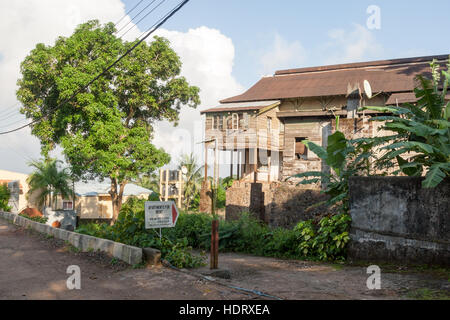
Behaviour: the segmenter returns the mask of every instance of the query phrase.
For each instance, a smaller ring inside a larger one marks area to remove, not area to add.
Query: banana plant
[[[378,168],[388,168],[396,165],[399,169],[394,174],[402,172],[409,176],[425,176],[422,186],[426,188],[434,188],[450,175],[450,102],[446,102],[447,91],[450,79],[450,59],[446,71],[442,71],[443,81],[441,81],[441,74],[439,70],[439,64],[434,60],[431,64],[432,78],[428,79],[421,75],[417,77],[419,85],[415,90],[415,95],[418,100],[416,104],[407,103],[401,106],[369,107],[362,108],[391,114],[390,115],[374,117],[370,121],[381,121],[385,122],[383,129],[392,131],[397,135],[381,138],[384,145],[381,149],[386,153],[377,161]]]
[[[378,141],[374,140],[370,141],[366,139],[351,140],[347,140],[344,134],[340,131],[337,131],[328,137],[328,147],[325,148],[307,140],[302,142],[325,163],[332,169],[328,172],[316,171],[301,173],[293,176],[292,178],[298,178],[303,179],[298,183],[305,185],[310,184],[321,183],[324,188],[323,192],[331,197],[327,201],[318,203],[315,206],[326,204],[330,206],[341,204],[343,213],[347,213],[349,208],[348,203],[348,181],[351,176],[364,175],[371,175],[371,158],[373,154],[371,151]]]

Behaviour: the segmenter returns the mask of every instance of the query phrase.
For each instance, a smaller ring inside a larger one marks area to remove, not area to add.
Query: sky
[[[200,87],[202,104],[195,110],[184,107],[181,113],[179,126],[174,128],[172,124],[164,122],[157,124],[154,143],[171,154],[173,160],[169,168],[174,166],[180,154],[195,151],[201,163],[202,119],[198,111],[218,105],[219,100],[244,92],[264,75],[270,75],[280,69],[293,68],[331,64],[441,54],[450,54],[450,44],[448,40],[450,0],[431,0],[426,2],[398,0],[394,1],[358,0],[332,1],[202,0],[192,0],[156,33],[168,38],[173,48],[179,55],[183,63],[182,75],[192,84]],[[52,45],[58,36],[69,36],[78,24],[94,18],[104,22],[116,22],[141,0],[16,0],[0,1],[0,132],[26,124],[27,120],[18,112],[19,106],[15,97],[16,83],[20,75],[20,63],[38,42]],[[13,134],[0,135],[0,169],[28,173],[32,171],[27,163],[32,159],[40,158],[39,141],[31,135],[28,128]],[[145,0],[131,13],[120,22],[119,29],[129,23],[123,32],[134,26],[132,30],[125,35],[125,39],[132,40],[152,26],[160,17],[177,4],[179,0],[156,0],[152,6],[161,5],[150,15],[139,22],[144,14],[131,19],[142,9],[152,1]]]

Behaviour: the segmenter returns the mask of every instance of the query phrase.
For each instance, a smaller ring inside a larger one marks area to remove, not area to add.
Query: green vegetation
[[[321,182],[324,187],[323,193],[327,194],[331,198],[326,202],[328,206],[341,205],[341,212],[347,214],[349,209],[349,193],[348,184],[349,178],[353,176],[364,175],[368,176],[371,175],[371,168],[369,160],[373,155],[372,150],[377,141],[369,142],[365,140],[348,140],[343,133],[339,131],[339,118],[337,118],[337,131],[328,137],[328,146],[326,149],[310,141],[303,141],[303,143],[331,168],[332,172],[307,172],[295,175],[294,178],[303,178],[299,184],[311,184]],[[321,205],[321,202],[315,206]]]
[[[417,300],[450,300],[450,293],[446,290],[434,290],[426,288],[409,291],[406,295],[407,298]]]
[[[8,212],[12,209],[11,208],[8,204],[9,203],[10,195],[11,195],[7,185],[5,184],[1,184],[0,187],[0,210]]]
[[[180,76],[182,64],[179,57],[172,49],[168,40],[157,36],[152,43],[143,42],[85,90],[80,90],[126,52],[134,46],[136,42],[126,42],[115,36],[116,30],[113,23],[102,25],[96,20],[78,26],[70,37],[59,37],[53,46],[38,44],[21,64],[21,78],[18,82],[17,98],[23,105],[21,112],[34,122],[31,133],[41,140],[41,149],[44,157],[57,146],[61,146],[66,160],[76,177],[82,179],[110,179],[114,223],[117,219],[122,205],[123,191],[128,182],[137,180],[142,172],[153,172],[170,161],[169,154],[151,144],[153,136],[153,123],[162,119],[177,123],[182,105],[195,107],[200,103],[199,88],[189,85],[185,78]]]
[[[57,198],[59,194],[64,198],[68,198],[73,196],[73,191],[71,187],[71,176],[68,169],[60,169],[58,164],[62,163],[61,161],[49,159],[50,160],[36,161],[31,162],[30,164],[35,170],[29,177],[27,181],[30,187],[27,196],[37,193],[38,204],[42,207],[47,205],[51,208],[52,202],[57,208]]]
[[[433,188],[440,184],[445,178],[450,176],[450,103],[445,102],[450,76],[449,71],[441,71],[445,81],[441,81],[438,64],[434,61],[431,63],[432,79],[427,79],[422,76],[416,77],[421,85],[414,90],[418,100],[416,104],[407,104],[401,107],[366,107],[365,109],[391,113],[393,115],[374,117],[370,121],[385,121],[383,129],[393,131],[395,135],[380,137],[349,140],[339,129],[339,118],[337,118],[337,131],[328,138],[328,145],[326,149],[309,141],[304,141],[308,148],[320,158],[331,168],[330,172],[304,172],[293,177],[302,179],[300,184],[306,184],[321,183],[324,188],[322,192],[329,196],[328,206],[339,206],[341,212],[338,216],[324,218],[319,224],[322,235],[316,235],[315,231],[310,222],[301,222],[297,227],[302,235],[300,246],[305,255],[315,249],[313,256],[321,260],[325,260],[331,257],[345,256],[345,246],[348,241],[348,231],[351,221],[349,214],[349,177],[356,176],[387,175],[390,169],[396,166],[400,169],[393,174],[403,173],[409,176],[421,176],[427,169],[426,178],[423,182],[423,188]],[[386,152],[377,159],[376,148]],[[333,234],[330,230],[338,230]],[[403,158],[407,153],[409,158]],[[314,241],[309,240],[314,237]]]
[[[348,233],[348,216],[343,214],[323,219],[317,225],[312,221],[302,222],[292,230],[280,228],[273,229],[254,219],[244,214],[240,220],[228,222],[220,221],[220,251],[238,252],[271,257],[318,260],[323,261],[341,261],[345,259],[345,249],[349,240]],[[203,265],[203,259],[192,254],[192,248],[209,251],[210,245],[211,224],[214,216],[206,214],[180,214],[176,228],[162,230],[163,237],[161,241],[158,234],[155,230],[145,230],[144,200],[130,199],[123,207],[115,226],[90,224],[80,227],[77,232],[104,238],[139,247],[153,247],[162,251],[162,257],[174,265],[181,268],[194,268]]]
[[[43,224],[46,224],[48,220],[48,218],[44,217],[31,217],[25,214],[20,214],[20,216],[33,221],[36,222]]]
[[[378,168],[391,168],[395,166],[401,168],[396,173],[401,172],[409,176],[422,176],[426,171],[426,178],[423,182],[423,188],[433,188],[440,184],[445,178],[450,176],[450,102],[446,104],[445,100],[450,79],[450,60],[446,71],[442,71],[443,80],[442,82],[438,63],[434,60],[431,64],[432,80],[419,75],[417,79],[421,85],[415,89],[415,95],[418,100],[416,104],[406,104],[401,107],[368,107],[364,109],[387,112],[393,114],[388,116],[373,117],[372,121],[386,121],[384,129],[395,132],[396,136],[385,137],[380,141],[386,145],[380,149],[387,152],[377,162]]]
[[[194,205],[194,201],[197,195],[199,195],[202,183],[202,174],[203,166],[198,165],[195,155],[192,153],[190,154],[186,154],[181,156],[178,169],[186,168],[187,173],[183,176],[184,186],[183,184],[184,198],[184,208],[187,212]]]

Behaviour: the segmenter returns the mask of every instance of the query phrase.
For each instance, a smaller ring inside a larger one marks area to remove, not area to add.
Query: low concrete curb
[[[38,232],[54,236],[55,238],[67,241],[77,248],[84,252],[92,250],[97,251],[101,251],[109,254],[116,258],[121,260],[131,265],[133,265],[141,263],[143,258],[143,249],[103,239],[77,233],[55,228],[44,224],[38,223],[22,217],[16,214],[3,212],[0,211],[0,217],[12,222],[16,225],[27,228],[30,228]]]

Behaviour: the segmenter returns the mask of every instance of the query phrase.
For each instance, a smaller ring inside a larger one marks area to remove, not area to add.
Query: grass
[[[358,261],[356,262],[349,263],[346,265],[352,266],[363,267],[367,267],[371,265],[377,265],[381,268],[384,273],[410,274],[418,273],[423,274],[428,274],[437,277],[446,279],[450,282],[450,268],[437,265],[431,265],[409,264],[411,265],[389,263],[383,262],[376,262]]]
[[[418,289],[407,293],[406,297],[410,299],[419,300],[450,300],[450,293],[449,291],[441,290],[434,290],[426,288],[421,288],[423,289]]]
[[[82,250],[72,245],[70,242],[66,241],[65,240],[66,247],[69,252],[76,253],[80,253],[81,251]]]

